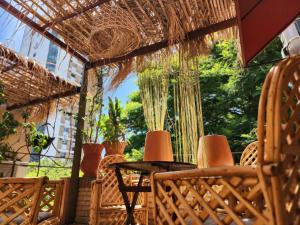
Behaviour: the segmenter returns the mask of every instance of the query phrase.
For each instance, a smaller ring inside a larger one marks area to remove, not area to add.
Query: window
[[[55,72],[56,65],[57,61],[58,51],[58,47],[51,42],[50,42],[48,55],[47,58],[46,67],[49,71],[54,72]]]
[[[299,18],[295,21],[295,25],[299,35],[300,35],[300,18]]]

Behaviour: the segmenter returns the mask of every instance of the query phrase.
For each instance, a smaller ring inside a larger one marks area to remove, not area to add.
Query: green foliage
[[[130,152],[132,148],[133,149],[141,149],[144,145],[146,134],[148,129],[147,128],[145,121],[143,110],[143,108],[139,91],[135,91],[130,95],[126,105],[125,104],[124,117],[124,121],[128,138],[129,145],[126,147],[125,152]]]
[[[114,101],[109,97],[108,108],[108,116],[103,116],[102,119],[102,128],[103,136],[105,141],[118,141],[120,140],[125,141],[125,129],[124,124],[121,117],[122,111],[120,104],[120,102],[116,97]]]
[[[125,157],[127,161],[132,162],[142,161],[143,159],[144,152],[140,150],[134,149],[132,149],[131,152],[125,153]]]
[[[71,162],[66,163],[65,161],[61,160],[52,160],[47,158],[40,160],[40,165],[43,166],[38,169],[39,162],[31,162],[27,168],[26,175],[26,177],[46,176],[50,178],[48,179],[54,180],[59,179],[63,177],[70,177],[71,175],[71,168],[64,168],[67,167],[71,167]],[[56,168],[58,167],[64,167],[62,168]]]
[[[16,133],[16,129],[20,124],[19,122],[15,120],[13,115],[9,112],[4,112],[2,116],[2,118],[0,124],[0,141],[2,141],[7,137],[12,134],[14,134]]]
[[[10,159],[14,159],[16,155],[16,153],[14,153],[12,147],[8,144],[4,142],[1,142],[0,145],[0,163],[1,161],[1,160]]]
[[[11,146],[6,143],[5,144],[5,139],[9,136],[16,133],[17,127],[21,125],[20,124],[17,120],[16,121],[12,113],[6,111],[2,114],[0,124],[0,161],[9,158],[14,157]],[[4,92],[4,88],[1,84],[0,87],[0,105],[6,103],[5,95]]]
[[[88,126],[85,127],[87,127],[83,132],[83,141],[86,143],[97,143],[100,133],[101,126],[101,122],[103,103],[103,77],[107,75],[108,71],[108,68],[102,67],[98,69],[97,69],[95,74],[97,79],[97,83],[95,86],[96,91],[95,95],[91,97],[87,97],[87,112],[84,118]]]
[[[42,150],[46,148],[51,144],[52,140],[53,139],[42,132],[38,130],[36,124],[34,123],[24,123],[23,126],[27,129],[28,133],[26,133],[26,142],[27,146],[29,146],[33,148],[33,152],[39,154],[40,154]]]
[[[257,125],[257,115],[258,105],[261,89],[266,75],[272,66],[272,64],[264,64],[268,62],[281,58],[280,49],[281,51],[281,43],[277,38],[259,55],[253,61],[248,68],[243,69],[239,65],[237,57],[237,50],[235,41],[223,41],[216,44],[213,49],[212,54],[208,57],[202,58],[199,65],[200,78],[202,98],[205,134],[221,134],[226,135],[229,141],[232,151],[236,151],[241,152],[248,144],[256,139],[254,130]]]
[[[272,63],[267,63],[281,58],[281,43],[279,39],[275,39],[272,43],[259,54],[252,62],[249,67],[244,69],[240,67],[237,55],[236,41],[221,41],[215,44],[210,55],[205,57],[199,57],[197,60],[200,79],[202,99],[204,123],[204,129],[206,134],[221,134],[226,135],[229,141],[232,151],[236,151],[241,152],[248,144],[256,139],[255,130],[257,123],[257,115],[258,105],[261,89],[266,75],[272,66]],[[142,149],[144,145],[146,130],[145,121],[143,115],[141,100],[137,91],[130,96],[126,107],[126,125],[128,129],[131,146],[136,149]],[[172,83],[174,80],[170,79],[169,98],[168,96],[167,129],[174,135],[174,107]],[[173,75],[179,73],[179,67],[175,57],[171,62],[172,71]],[[136,107],[132,107],[133,103]]]

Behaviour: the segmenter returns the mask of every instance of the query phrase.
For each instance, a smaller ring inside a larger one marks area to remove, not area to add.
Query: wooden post
[[[84,68],[84,71],[82,81],[80,96],[78,111],[78,116],[77,120],[76,133],[75,145],[73,161],[71,178],[70,181],[70,185],[68,203],[68,211],[65,213],[67,214],[66,221],[68,223],[73,223],[75,218],[76,207],[78,190],[79,184],[79,175],[81,158],[82,146],[82,132],[84,129],[84,121],[83,119],[85,115],[86,109],[87,86],[88,84],[88,73],[89,67],[88,69],[87,63]]]

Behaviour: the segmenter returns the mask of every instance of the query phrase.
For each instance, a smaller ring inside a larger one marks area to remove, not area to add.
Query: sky
[[[21,23],[16,19],[12,16],[2,9],[0,7],[0,42],[4,44],[10,48],[14,50],[19,51],[22,39],[24,32],[25,25]]]
[[[25,25],[19,22],[19,21],[2,9],[0,7],[0,42],[4,44],[6,46],[16,51],[20,50],[21,43],[25,28]],[[106,92],[105,95],[105,100],[104,105],[105,103],[106,105],[108,96],[115,97],[116,97],[120,100],[122,105],[124,105],[128,99],[128,96],[133,92],[137,90],[138,90],[138,88],[136,84],[136,78],[135,74],[130,74],[126,80],[122,83],[118,89],[112,92]]]

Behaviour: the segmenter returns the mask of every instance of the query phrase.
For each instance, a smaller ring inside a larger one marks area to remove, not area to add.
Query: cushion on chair
[[[242,220],[243,224],[248,225],[254,224],[253,223],[253,221],[251,219],[247,218],[243,218]],[[214,225],[216,224],[212,218],[211,220],[210,216],[203,224],[206,225]],[[192,220],[193,219],[189,219],[187,223],[187,225],[192,225],[194,224]],[[235,224],[237,223],[233,222],[229,225],[237,225]]]
[[[50,212],[40,212],[38,215],[38,223],[39,223],[52,217],[52,213]]]
[[[52,215],[52,213],[48,212],[40,212],[38,215],[38,223],[39,223],[50,218]],[[21,215],[13,219],[13,222],[19,225],[20,223],[21,225],[24,221],[24,217]],[[11,213],[7,213],[6,216],[8,217],[12,215]],[[3,222],[3,220],[1,217],[0,219],[0,224],[4,223]]]

